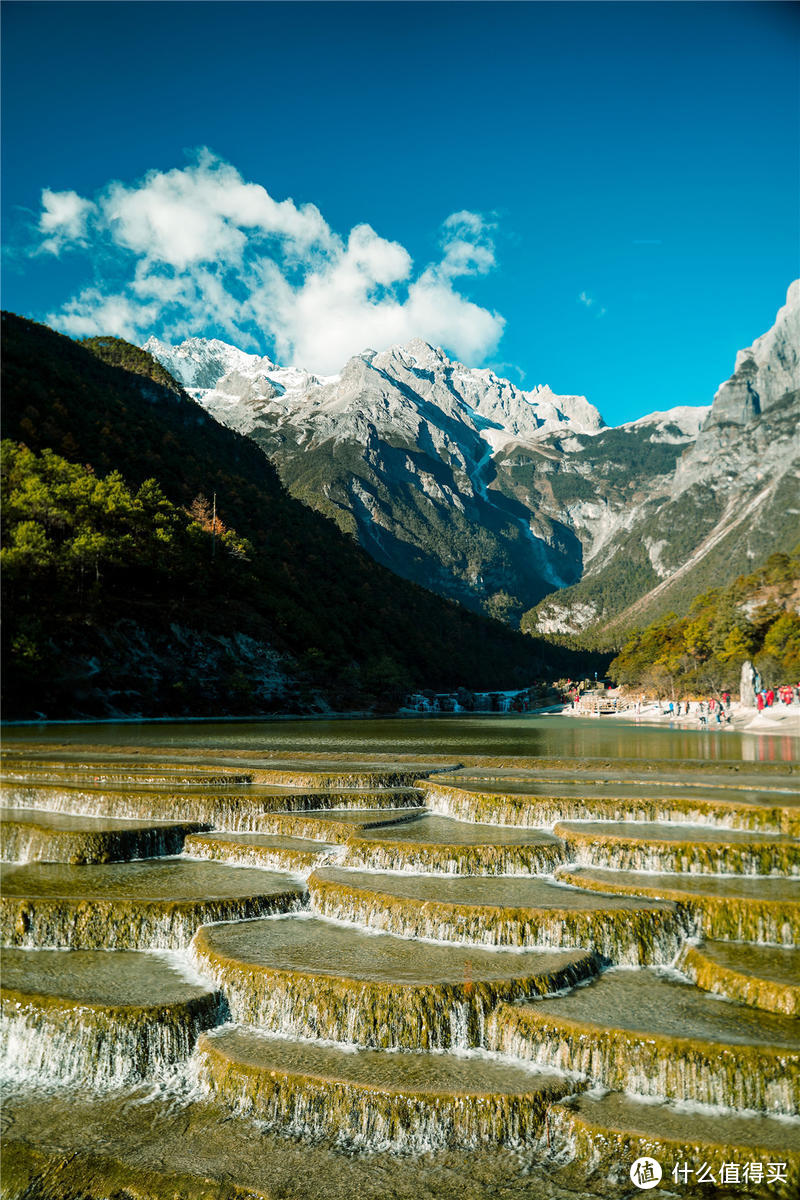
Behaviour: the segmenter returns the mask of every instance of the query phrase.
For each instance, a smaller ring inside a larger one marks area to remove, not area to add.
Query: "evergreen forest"
[[[3,507],[4,691],[6,716],[163,715],[374,708],[392,710],[412,688],[494,690],[595,670],[609,660],[524,636],[396,576],[377,564],[332,522],[288,495],[266,457],[251,441],[215,423],[148,354],[116,338],[95,338],[81,344],[25,319],[3,314]]]
[[[738,690],[741,668],[746,659],[755,663],[767,688],[796,683],[800,680],[800,554],[800,546],[791,553],[774,552],[760,569],[739,577],[727,587],[709,590],[695,598],[686,617],[671,613],[631,635],[607,671],[614,683],[647,690],[665,698]]]

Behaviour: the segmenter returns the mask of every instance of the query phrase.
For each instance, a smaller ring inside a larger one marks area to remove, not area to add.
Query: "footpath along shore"
[[[708,715],[708,727],[701,726],[699,701],[692,701],[690,714],[670,715],[662,703],[661,709],[656,701],[643,703],[638,712],[633,704],[625,708],[626,701],[622,697],[618,697],[620,704],[619,711],[601,714],[603,719],[662,725],[666,727],[705,730],[716,732],[731,730],[741,733],[768,734],[800,738],[800,705],[795,701],[789,705],[777,703],[760,713],[755,706],[749,707],[733,701],[728,711],[732,717],[732,724],[717,724],[713,714]],[[563,708],[561,716],[586,717],[587,713],[569,704]],[[611,699],[615,693],[609,693]]]

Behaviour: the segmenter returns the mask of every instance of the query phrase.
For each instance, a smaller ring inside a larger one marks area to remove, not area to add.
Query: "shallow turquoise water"
[[[9,748],[20,741],[69,745],[159,746],[238,751],[283,751],[287,752],[413,754],[422,759],[433,754],[572,758],[767,761],[799,761],[800,740],[792,737],[747,734],[730,730],[714,732],[623,722],[613,718],[576,718],[547,714],[445,714],[419,717],[264,720],[89,723],[13,726],[4,729],[4,740]]]

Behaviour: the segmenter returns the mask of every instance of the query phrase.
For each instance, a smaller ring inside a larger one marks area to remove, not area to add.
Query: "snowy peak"
[[[246,353],[218,339],[188,338],[175,347],[154,337],[150,337],[142,348],[151,354],[186,388],[192,390],[202,390],[214,388],[221,378],[233,372],[253,375],[275,369],[275,365],[269,358]]]
[[[676,444],[695,440],[711,410],[711,405],[705,406],[678,406],[662,412],[655,412],[620,426],[621,429],[650,431],[649,441],[653,443],[661,442]]]
[[[443,351],[419,339],[414,339],[405,345],[395,346],[371,359],[372,365],[448,411],[455,405],[457,415],[477,417],[477,427],[484,428],[487,422],[495,429],[494,440],[496,449],[505,442],[540,438],[566,425],[574,432],[595,432],[605,425],[597,409],[581,396],[559,396],[545,385],[526,392],[507,379],[498,376],[490,369],[469,368],[457,361],[451,361]]]
[[[218,421],[243,433],[251,432],[263,410],[272,405],[283,411],[292,409],[304,397],[327,381],[297,367],[280,368],[269,357],[246,353],[218,339],[190,338],[175,347],[152,336],[144,346]]]
[[[553,432],[594,433],[605,426],[599,411],[582,396],[560,396],[544,385],[526,392],[489,369],[470,368],[448,358],[444,351],[418,338],[380,352],[368,348],[350,360],[338,376],[320,378],[298,368],[280,368],[269,357],[248,354],[217,339],[190,338],[175,347],[152,336],[144,347],[218,419],[242,432],[251,432],[258,417],[269,412],[294,425],[318,424],[311,437],[333,437],[339,441],[353,435],[352,418],[373,423],[383,433],[398,425],[411,436],[419,433],[420,425],[461,424],[467,433],[488,441],[494,452],[510,442],[536,441]]]
[[[800,283],[793,285],[773,327],[737,356],[735,374],[718,392],[712,407],[676,406],[607,430],[597,409],[584,396],[559,395],[546,385],[525,389],[487,368],[469,368],[420,338],[382,350],[366,349],[345,363],[339,375],[323,379],[218,342],[192,338],[175,348],[151,338],[146,346],[220,422],[250,436],[275,464],[287,489],[357,538],[373,557],[404,577],[513,624],[553,589],[576,584],[541,615],[540,629],[576,629],[611,619],[631,601],[659,605],[663,589],[697,569],[702,579],[746,571],[753,553],[781,544],[789,520],[797,520],[785,499],[796,442],[796,400],[800,393]]]

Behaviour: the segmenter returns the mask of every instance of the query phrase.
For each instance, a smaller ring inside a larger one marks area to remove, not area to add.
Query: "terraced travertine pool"
[[[663,730],[619,744],[620,731],[553,731],[521,753],[520,720],[497,718],[494,743],[486,723],[430,723],[415,743],[416,722],[341,723],[339,744],[329,722],[256,725],[17,730],[7,739],[2,788],[2,1040],[5,1128],[2,1193],[9,1200],[235,1200],[483,1200],[568,1200],[637,1194],[628,1173],[641,1154],[660,1162],[662,1194],[792,1198],[800,1194],[800,769],[783,741],[775,761],[759,762],[739,737],[697,735],[687,761]]]

